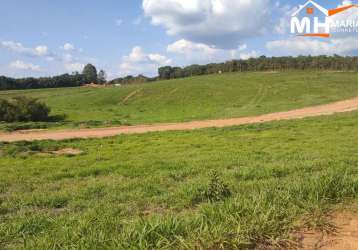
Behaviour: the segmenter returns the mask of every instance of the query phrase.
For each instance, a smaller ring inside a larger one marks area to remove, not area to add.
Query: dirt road
[[[299,239],[299,245],[296,249],[317,250],[354,250],[358,249],[358,215],[356,212],[347,211],[337,213],[330,215],[328,221],[333,230],[333,231],[324,233],[319,231],[311,230],[298,233],[296,237]]]
[[[310,107],[283,112],[273,113],[258,116],[239,118],[215,120],[195,121],[181,123],[159,124],[132,126],[128,126],[105,128],[81,129],[73,129],[57,131],[21,131],[10,133],[0,133],[0,141],[5,142],[44,140],[60,140],[76,138],[100,138],[114,136],[122,134],[138,134],[150,132],[185,130],[190,130],[217,127],[225,127],[239,125],[259,123],[281,120],[297,119],[325,115],[330,115],[335,113],[350,112],[348,111],[358,110],[358,97],[352,99],[333,103],[319,106]]]

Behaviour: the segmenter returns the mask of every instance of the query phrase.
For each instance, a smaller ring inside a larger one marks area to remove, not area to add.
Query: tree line
[[[215,63],[204,65],[192,65],[185,67],[175,67],[167,66],[159,68],[158,72],[160,80],[164,80],[202,75],[229,72],[244,72],[267,71],[290,71],[294,70],[307,71],[316,70],[325,71],[358,71],[358,57],[344,57],[336,55],[332,56],[310,56],[288,57],[268,57],[262,56],[258,58],[251,58],[247,60],[233,60],[222,63]]]
[[[30,78],[17,79],[0,76],[0,90],[24,89],[43,88],[74,87],[80,86],[91,83],[100,84],[128,84],[152,82],[159,80],[166,80],[193,76],[231,72],[244,72],[267,71],[287,71],[298,70],[305,71],[318,70],[322,71],[326,70],[333,71],[358,71],[358,57],[356,57],[333,55],[335,56],[309,56],[287,57],[268,57],[262,56],[258,58],[252,58],[245,60],[233,60],[220,63],[214,63],[203,65],[196,64],[184,67],[177,67],[167,66],[158,68],[158,76],[152,78],[141,75],[135,76],[130,75],[122,78],[114,79],[108,82],[106,80],[106,74],[102,69],[98,74],[96,67],[90,64],[86,65],[81,73],[66,74],[52,77]]]
[[[4,76],[0,76],[0,90],[30,89],[47,88],[74,87],[81,86],[85,84],[93,83],[98,84],[106,84],[106,74],[102,69],[98,74],[96,67],[91,64],[87,64],[83,69],[82,73],[75,72],[71,74],[65,74],[57,76],[52,77],[28,78],[17,79]]]
[[[152,78],[141,75],[136,76],[128,75],[129,76],[114,79],[108,82],[108,84],[112,85],[116,85],[118,84],[122,85],[133,84],[145,83],[155,81],[159,79],[158,77],[154,77]]]

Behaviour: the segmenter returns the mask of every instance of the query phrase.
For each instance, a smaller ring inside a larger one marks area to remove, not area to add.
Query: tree
[[[98,83],[101,84],[105,84],[106,82],[106,74],[104,70],[100,70],[98,74]]]
[[[162,80],[170,79],[171,73],[172,71],[172,67],[168,66],[164,66],[166,67],[160,67],[158,70],[159,78]]]
[[[97,83],[97,71],[96,67],[91,64],[87,64],[84,68],[82,73],[84,78],[87,83]]]

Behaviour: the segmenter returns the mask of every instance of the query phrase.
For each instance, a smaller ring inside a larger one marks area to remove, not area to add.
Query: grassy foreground
[[[244,249],[262,246],[286,246],[290,230],[305,216],[320,214],[332,205],[346,201],[356,200],[358,196],[358,112],[332,116],[220,129],[209,129],[197,131],[156,133],[101,139],[52,142],[2,144],[0,163],[0,248],[39,249],[176,249],[209,248]],[[47,152],[70,147],[83,150],[83,154],[75,156],[56,156]],[[216,170],[221,179],[209,185],[212,170]],[[320,225],[319,216],[311,216],[310,223]],[[220,191],[226,187],[230,190],[225,195]]]
[[[0,98],[6,98],[14,96],[23,95],[39,98],[51,107],[55,116],[67,115],[67,120],[55,123],[0,124],[0,129],[9,129],[44,128],[48,127],[109,126],[125,124],[142,124],[166,122],[178,122],[194,120],[240,117],[282,111],[341,100],[352,97],[358,96],[358,73],[310,72],[272,73],[238,73],[218,75],[211,75],[159,82],[151,84],[147,84],[99,89],[85,88],[71,88],[16,91],[0,91]]]

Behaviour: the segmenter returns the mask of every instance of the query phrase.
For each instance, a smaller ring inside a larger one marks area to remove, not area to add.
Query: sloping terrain
[[[130,125],[181,122],[201,120],[235,118],[260,115],[329,103],[352,98],[358,96],[358,73],[310,72],[290,72],[273,74],[261,73],[237,73],[217,75],[211,75],[137,85],[103,88],[71,88],[16,91],[0,91],[0,98],[7,98],[20,95],[24,95],[38,98],[52,108],[52,115],[67,115],[66,120],[53,123],[29,124],[0,124],[0,128],[9,129],[59,127],[73,128],[84,127],[103,127],[123,125]]]

